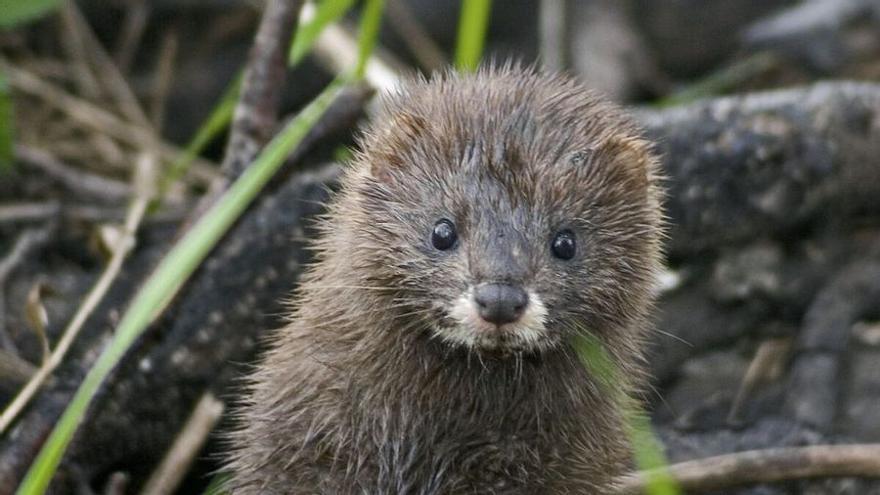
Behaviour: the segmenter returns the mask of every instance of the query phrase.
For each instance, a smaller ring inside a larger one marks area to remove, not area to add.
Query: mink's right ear
[[[406,162],[406,151],[412,146],[414,141],[424,134],[428,122],[420,116],[405,112],[400,112],[392,115],[389,122],[385,123],[374,137],[373,142],[371,173],[380,182],[387,183],[391,181],[395,171],[404,166]]]
[[[645,191],[648,186],[656,160],[653,156],[650,142],[640,137],[618,136],[612,136],[600,144],[595,151],[598,165],[606,167],[607,172],[616,175],[619,181],[628,185],[630,189],[640,192]]]

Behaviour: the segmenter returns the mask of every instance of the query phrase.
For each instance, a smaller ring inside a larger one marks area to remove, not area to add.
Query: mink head
[[[423,332],[449,345],[487,352],[542,352],[583,331],[614,340],[642,319],[648,308],[659,263],[662,222],[656,160],[635,126],[619,110],[595,97],[573,80],[516,68],[488,69],[471,76],[448,75],[408,84],[387,99],[360,141],[360,150],[345,179],[343,197],[332,228],[345,230],[350,273],[357,284],[382,290],[368,291],[373,309],[391,314],[398,323],[392,331]]]

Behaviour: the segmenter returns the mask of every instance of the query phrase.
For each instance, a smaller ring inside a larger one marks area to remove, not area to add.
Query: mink
[[[409,81],[384,98],[364,133],[320,224],[313,264],[306,270],[293,300],[289,322],[271,336],[269,351],[248,380],[247,393],[237,415],[241,425],[231,436],[229,488],[236,494],[578,494],[607,492],[614,478],[631,467],[632,450],[627,433],[627,409],[637,401],[644,381],[643,348],[661,260],[663,239],[662,186],[657,156],[631,117],[569,77],[506,64],[468,74],[446,73]],[[599,345],[615,373],[606,373],[584,361],[578,347],[586,339]]]

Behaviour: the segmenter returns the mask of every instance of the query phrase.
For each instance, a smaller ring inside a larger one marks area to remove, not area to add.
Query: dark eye
[[[575,234],[570,230],[566,229],[557,233],[551,243],[551,249],[554,256],[563,260],[569,260],[574,257],[576,250]]]
[[[439,250],[446,250],[451,248],[455,243],[457,239],[457,233],[454,225],[449,219],[441,219],[435,223],[432,234],[432,243],[435,248]]]

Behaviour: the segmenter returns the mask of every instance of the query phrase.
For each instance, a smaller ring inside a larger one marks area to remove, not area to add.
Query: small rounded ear
[[[647,187],[649,181],[654,159],[651,150],[651,143],[643,138],[627,136],[611,136],[596,147],[597,158],[611,171],[622,175],[626,181],[632,185],[641,189]]]
[[[427,121],[422,117],[406,112],[399,112],[392,115],[386,123],[379,130],[373,143],[371,173],[379,181],[387,183],[391,181],[394,170],[400,169],[404,164],[406,151],[410,148],[415,140],[422,136],[427,127]]]

